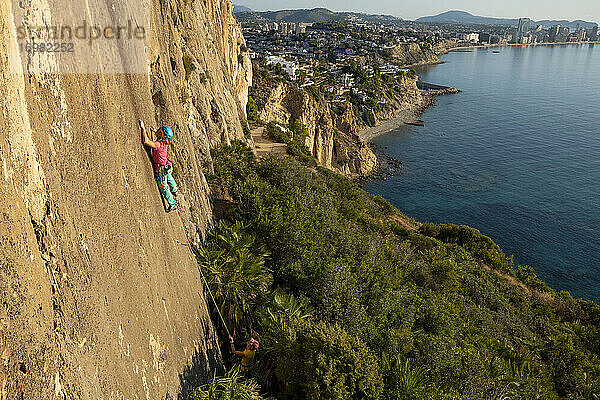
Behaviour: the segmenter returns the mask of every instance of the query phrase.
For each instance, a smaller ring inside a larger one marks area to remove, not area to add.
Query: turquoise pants
[[[173,196],[178,190],[176,183],[172,175],[172,169],[170,169],[161,177],[157,176],[156,179],[159,189],[162,195],[167,202],[171,207],[175,205],[176,202]]]

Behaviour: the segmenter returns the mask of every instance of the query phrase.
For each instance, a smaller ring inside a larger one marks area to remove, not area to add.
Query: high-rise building
[[[597,27],[596,25],[591,31],[590,36],[590,40],[592,41],[596,41],[600,40],[599,33],[598,35],[599,29],[598,25]]]
[[[523,36],[528,32],[531,30],[531,26],[532,22],[531,19],[527,18],[520,18],[519,21],[517,31],[515,37],[515,43],[522,43]]]
[[[475,42],[475,43],[479,41],[479,34],[477,33],[470,33],[468,34],[467,34],[465,39],[470,42]]]
[[[300,33],[299,30],[300,24],[295,23],[291,22],[283,22],[279,24],[279,33],[282,35],[291,35]]]
[[[487,33],[479,33],[479,42],[482,43],[491,43],[491,34]]]
[[[551,42],[555,42],[559,34],[561,25],[555,25],[554,27],[553,25],[549,32],[549,38]]]
[[[567,42],[570,34],[571,32],[571,28],[569,27],[560,27],[559,32],[555,40],[555,42]]]
[[[289,33],[289,24],[287,23],[283,22],[279,24],[279,33],[282,35],[288,35]]]

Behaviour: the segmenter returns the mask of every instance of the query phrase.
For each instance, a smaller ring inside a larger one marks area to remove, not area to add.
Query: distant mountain
[[[361,13],[349,12],[336,12],[323,8],[316,8],[312,9],[307,9],[285,10],[260,12],[252,11],[234,10],[238,19],[242,22],[246,21],[263,22],[295,22],[312,23],[334,21],[343,21],[366,22],[377,23],[389,25],[400,25],[408,22],[397,17],[389,15],[373,15]]]
[[[577,29],[577,27],[586,29],[590,29],[599,25],[595,22],[591,22],[580,20],[571,21],[565,20],[543,20],[541,21],[536,21],[535,24],[541,25],[545,28],[548,28],[552,26],[558,25],[571,27],[573,29]]]
[[[438,15],[423,17],[417,19],[416,22],[425,22],[450,23],[469,24],[498,25],[515,25],[519,22],[514,19],[505,19],[485,17],[476,16],[464,11],[448,11]]]
[[[518,26],[518,19],[508,19],[476,16],[464,11],[451,10],[434,16],[421,17],[417,19],[416,22],[427,23],[448,23],[467,24],[490,25],[503,25]],[[546,28],[556,25],[568,26],[575,30],[578,26],[582,28],[592,28],[598,25],[597,23],[578,20],[574,21],[560,20],[544,20],[533,22]]]
[[[278,22],[305,22],[307,23],[324,22],[342,19],[338,14],[324,8],[316,8],[314,9],[284,10],[276,11],[269,11],[260,13],[264,18]]]
[[[252,12],[252,10],[251,9],[247,7],[242,5],[238,5],[234,4],[233,7],[233,12],[236,13],[248,12]]]

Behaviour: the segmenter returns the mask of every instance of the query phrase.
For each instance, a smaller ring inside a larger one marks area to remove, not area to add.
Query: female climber
[[[172,175],[173,167],[167,156],[167,152],[169,141],[173,136],[173,130],[167,126],[163,126],[156,131],[157,141],[151,141],[147,136],[144,122],[139,120],[142,136],[143,144],[152,149],[152,160],[154,171],[155,180],[162,195],[168,204],[167,213],[177,209],[177,203],[175,199],[177,195],[178,188]]]

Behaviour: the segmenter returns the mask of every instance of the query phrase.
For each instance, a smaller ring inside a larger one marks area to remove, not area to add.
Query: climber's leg
[[[174,207],[176,204],[176,202],[173,197],[169,188],[169,184],[167,182],[167,176],[171,176],[168,174],[156,180],[160,191],[162,195],[165,199],[170,207]]]
[[[178,188],[174,179],[172,175],[172,169],[170,169],[167,174],[166,177],[167,183],[169,188],[172,195],[176,196],[178,191]]]

